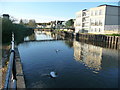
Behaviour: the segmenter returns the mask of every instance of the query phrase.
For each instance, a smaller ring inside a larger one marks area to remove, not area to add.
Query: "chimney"
[[[8,19],[9,19],[10,15],[9,17],[9,14],[3,14],[3,18]]]

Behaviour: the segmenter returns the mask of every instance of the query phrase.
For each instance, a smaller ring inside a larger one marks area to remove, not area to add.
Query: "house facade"
[[[94,8],[86,9],[80,11],[76,13],[76,20],[74,26],[75,24],[75,32],[78,33],[78,32],[83,33],[88,33],[103,34],[109,34],[116,33],[120,33],[120,25],[119,20],[120,14],[119,12],[120,8],[119,6],[105,5],[101,5],[99,6]]]

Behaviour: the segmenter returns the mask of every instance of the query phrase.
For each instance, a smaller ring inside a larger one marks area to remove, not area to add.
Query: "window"
[[[94,21],[95,20],[91,19],[91,25],[94,26]]]
[[[94,16],[94,11],[92,11],[92,16]]]
[[[95,26],[97,26],[97,20],[95,20]]]
[[[101,15],[101,10],[99,10],[99,15]]]
[[[91,32],[93,32],[93,29],[91,27]]]
[[[95,27],[95,31],[96,33],[96,29]]]
[[[95,15],[97,15],[97,9],[95,12]]]
[[[99,25],[102,26],[102,20],[99,20]]]
[[[93,11],[91,11],[91,16],[93,16]]]
[[[102,10],[99,10],[99,15],[102,15]]]
[[[99,32],[101,32],[101,28],[99,28]]]

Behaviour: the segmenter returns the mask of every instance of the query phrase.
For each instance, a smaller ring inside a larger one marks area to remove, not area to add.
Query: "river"
[[[69,39],[67,40],[54,40],[52,41],[55,37],[55,35],[51,35],[51,33],[50,32],[44,33],[37,32],[37,33],[25,38],[23,43],[19,44],[18,47],[20,53],[21,61],[23,65],[23,70],[25,78],[25,80],[27,88],[118,88],[118,57],[119,55],[118,50],[105,48],[88,44],[78,41]],[[53,71],[57,72],[57,78],[53,78],[49,77],[49,72]],[[40,41],[42,40],[48,40],[48,41]]]

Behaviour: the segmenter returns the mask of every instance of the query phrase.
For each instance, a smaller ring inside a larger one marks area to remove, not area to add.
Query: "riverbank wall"
[[[19,51],[17,46],[15,46],[15,53],[16,67],[16,71],[17,85],[17,89],[24,88],[26,88],[25,83],[24,75],[23,70],[23,69],[20,56]]]
[[[15,58],[16,66],[15,64],[16,68],[16,72],[17,84],[17,89],[19,89],[22,88],[20,89],[26,88],[24,76],[22,65],[21,61],[20,56],[17,45],[15,45]],[[6,76],[8,72],[7,73],[8,69],[7,71],[8,67],[9,61],[10,54],[9,56],[10,50],[10,45],[5,47],[4,46],[3,53],[4,51],[2,58],[2,75],[1,73],[2,77],[2,82],[1,86],[2,84],[1,89],[5,89],[4,88],[5,81],[7,77]]]
[[[109,48],[116,49],[120,49],[120,36],[113,36],[101,35],[93,34],[79,33],[75,34],[71,32],[67,32],[61,31],[63,32],[58,32],[58,34],[64,36],[65,37],[69,37],[74,38],[78,41],[89,43],[95,45],[104,47]]]
[[[87,34],[76,34],[77,41],[78,40],[88,42],[94,43],[92,42],[100,44],[105,47],[115,49],[119,49],[120,47],[119,48],[120,42],[119,44],[120,39],[120,36],[111,36],[101,35]]]

